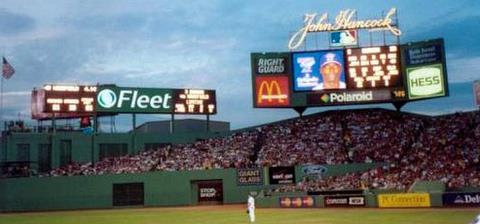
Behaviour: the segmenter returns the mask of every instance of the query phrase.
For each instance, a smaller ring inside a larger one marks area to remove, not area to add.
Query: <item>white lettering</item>
[[[130,94],[132,94],[132,91],[130,90],[122,90],[121,89],[120,94],[118,101],[117,107],[119,108],[123,107],[122,106],[123,101],[127,101],[131,99],[125,95]]]

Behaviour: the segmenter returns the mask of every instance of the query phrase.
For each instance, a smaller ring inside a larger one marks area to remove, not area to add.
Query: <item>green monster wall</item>
[[[0,180],[0,211],[25,211],[100,208],[112,208],[112,189],[113,184],[121,183],[144,182],[144,190],[145,206],[172,206],[193,205],[197,204],[197,196],[195,186],[191,181],[220,179],[223,183],[223,191],[224,203],[245,203],[249,191],[259,191],[262,186],[237,186],[236,173],[235,169],[196,171],[158,172],[154,172],[139,174],[131,174],[63,177],[56,177],[4,179]]]

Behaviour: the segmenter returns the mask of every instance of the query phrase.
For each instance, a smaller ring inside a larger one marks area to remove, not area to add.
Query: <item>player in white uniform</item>
[[[254,200],[253,196],[249,195],[248,197],[247,204],[248,202],[247,207],[247,212],[249,216],[251,224],[252,223],[256,222],[255,221],[255,198]]]
[[[478,216],[470,223],[473,224],[480,224],[480,215],[476,215]]]

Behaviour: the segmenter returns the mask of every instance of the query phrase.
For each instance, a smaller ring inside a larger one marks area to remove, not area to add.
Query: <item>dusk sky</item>
[[[289,118],[295,116],[294,110],[280,109],[253,109],[252,104],[250,53],[288,51],[287,45],[290,34],[302,27],[304,13],[328,13],[333,17],[342,9],[357,9],[359,19],[381,18],[382,12],[397,7],[400,27],[402,31],[401,43],[444,37],[446,46],[449,83],[469,83],[480,78],[480,1],[475,0],[467,1],[458,0],[390,1],[381,0],[375,1],[301,1],[297,0],[279,1],[228,0],[180,1],[162,0],[110,1],[102,0],[62,1],[40,0],[36,1],[2,0],[0,11],[0,50],[16,70],[12,78],[4,82],[3,121],[20,118],[30,120],[30,95],[33,88],[48,83],[106,84],[111,83],[121,86],[162,88],[198,88],[215,89],[217,93],[218,114],[211,117],[212,120],[230,121],[233,129]],[[475,108],[471,96],[455,92],[457,88],[452,88],[448,106],[443,105],[444,110],[434,106],[428,101],[419,102],[405,109],[415,112],[435,114],[460,110],[471,110]],[[138,121],[170,119],[170,115],[141,115]],[[123,130],[130,125],[124,114],[116,126]],[[336,108],[307,109],[307,113]]]

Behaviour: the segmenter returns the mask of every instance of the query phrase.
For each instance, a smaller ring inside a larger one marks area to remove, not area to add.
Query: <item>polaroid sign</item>
[[[374,102],[382,102],[387,101],[392,99],[391,92],[388,90],[384,89],[382,90],[356,91],[344,91],[340,92],[320,93],[319,94],[315,93],[307,95],[307,105],[328,105],[351,104],[363,103]]]
[[[409,99],[416,99],[429,98],[439,96],[445,96],[446,94],[445,87],[444,83],[443,66],[442,64],[436,64],[432,65],[428,65],[419,67],[411,68],[407,68],[407,82]]]
[[[97,101],[96,112],[137,113],[170,113],[173,111],[172,100],[172,90],[170,89],[135,88],[128,88],[113,86],[100,86],[97,95]]]

